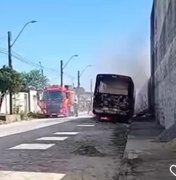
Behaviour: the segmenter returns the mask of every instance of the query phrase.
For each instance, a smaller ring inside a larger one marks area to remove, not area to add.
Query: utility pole
[[[12,69],[12,65],[11,52],[11,33],[12,32],[8,31],[8,63],[10,68]]]
[[[93,87],[92,78],[90,81],[90,94],[91,92],[90,99],[91,97],[90,102],[90,110],[92,113],[93,101]]]
[[[11,52],[11,33],[12,32],[8,31],[8,64],[11,69],[12,69],[12,65]],[[13,112],[13,107],[12,98],[12,94],[10,90],[9,92],[9,102],[10,112],[8,113],[12,114]]]
[[[60,72],[61,82],[61,86],[63,86],[63,60],[61,60],[60,63]]]
[[[61,81],[61,85],[62,87],[64,83],[63,82],[63,71],[69,63],[74,57],[78,57],[78,55],[76,54],[74,55],[73,55],[68,59],[64,65],[63,64],[63,60],[60,61],[60,73]]]
[[[77,79],[78,85],[78,90],[80,87],[80,71],[78,69]]]
[[[77,86],[78,100],[78,112],[79,110],[79,106],[80,108],[79,104],[80,100],[80,71],[78,69],[77,78],[77,84],[78,82]]]
[[[41,87],[43,90],[45,85],[44,84],[44,76],[43,67],[41,63],[41,61],[39,61],[39,64],[42,77],[41,82]],[[29,92],[30,92],[30,91],[29,90]],[[29,95],[29,97],[30,97],[30,96]]]
[[[43,67],[41,63],[41,61],[39,61],[40,68],[41,72],[42,78],[44,77]]]
[[[32,23],[36,23],[37,22],[33,20],[31,21],[30,21],[26,23],[18,34],[14,41],[12,43],[11,40],[11,33],[12,32],[8,31],[8,64],[10,69],[14,68],[12,67],[12,63],[11,52],[12,47],[18,39],[28,24]],[[13,92],[9,91],[9,99],[10,113],[11,115],[13,112],[13,108],[12,97],[12,93]]]
[[[91,105],[92,107],[92,103],[93,93],[93,87],[92,78],[90,81],[90,86],[91,98]]]

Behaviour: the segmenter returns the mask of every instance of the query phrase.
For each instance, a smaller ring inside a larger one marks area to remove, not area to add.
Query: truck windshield
[[[61,101],[63,98],[63,93],[60,91],[47,91],[49,92],[44,92],[44,96],[43,96],[45,101]]]
[[[122,80],[118,78],[110,77],[101,77],[103,78],[99,78],[98,80],[96,89],[98,93],[117,94],[115,95],[128,95],[128,84],[127,82]]]

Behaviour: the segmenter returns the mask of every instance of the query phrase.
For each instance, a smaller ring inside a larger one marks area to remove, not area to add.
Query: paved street
[[[37,180],[41,178],[43,180],[83,180],[117,180],[120,166],[120,161],[122,157],[125,146],[127,135],[127,126],[120,124],[96,122],[93,118],[87,117],[83,117],[79,118],[59,119],[52,119],[31,121],[0,126],[0,180]]]

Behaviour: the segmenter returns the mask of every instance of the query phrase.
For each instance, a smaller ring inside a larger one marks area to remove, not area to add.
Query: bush
[[[31,112],[30,111],[27,115],[28,117],[33,118],[43,118],[44,116],[44,115],[38,112],[37,113]]]
[[[21,111],[19,114],[21,118],[21,120],[23,120],[27,119],[28,116],[27,115],[25,112]]]
[[[33,118],[37,118],[37,114],[32,112],[30,112],[26,115],[29,117]]]

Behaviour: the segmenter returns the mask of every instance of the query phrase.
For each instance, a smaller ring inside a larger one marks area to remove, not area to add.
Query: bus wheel
[[[101,116],[97,115],[95,117],[96,122],[97,121],[101,121]]]
[[[123,120],[123,122],[128,124],[129,122],[129,118],[128,117],[124,117]]]

